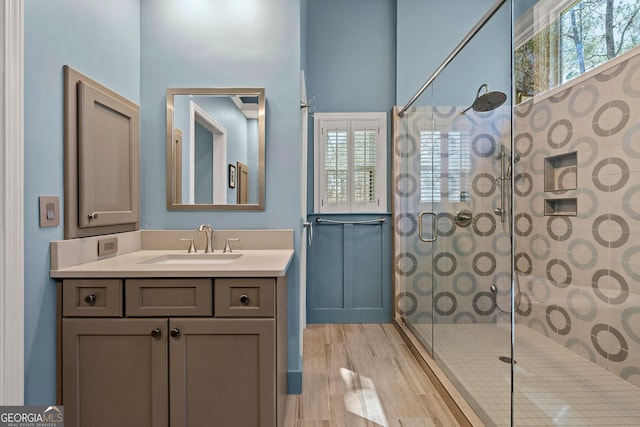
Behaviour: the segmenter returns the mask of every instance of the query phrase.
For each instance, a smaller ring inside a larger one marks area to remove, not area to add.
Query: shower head
[[[476,97],[472,105],[463,110],[460,114],[463,114],[470,109],[473,108],[474,111],[481,112],[486,112],[491,111],[499,107],[506,101],[507,97],[505,93],[497,91],[491,92],[487,84],[482,84],[479,88],[477,92]],[[485,92],[482,96],[480,93],[484,87]]]

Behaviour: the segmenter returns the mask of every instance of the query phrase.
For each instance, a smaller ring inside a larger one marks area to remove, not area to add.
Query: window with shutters
[[[386,212],[387,163],[386,142],[386,113],[316,113],[314,117],[315,133],[314,144],[315,188],[315,212],[320,213],[332,212],[349,213]]]

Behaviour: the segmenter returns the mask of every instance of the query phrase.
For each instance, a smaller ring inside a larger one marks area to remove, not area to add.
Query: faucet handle
[[[232,241],[238,241],[241,239],[237,238],[227,238],[225,242],[225,246],[223,250],[223,253],[228,253],[232,252],[232,249],[230,243]]]
[[[196,253],[197,251],[194,240],[194,238],[182,238],[179,240],[184,241],[190,241],[190,245],[188,249],[188,253]]]

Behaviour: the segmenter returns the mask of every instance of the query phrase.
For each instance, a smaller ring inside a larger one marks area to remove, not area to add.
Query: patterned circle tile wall
[[[541,101],[530,101],[516,107],[514,149],[522,158],[516,166],[514,189],[516,257],[530,255],[531,263],[516,263],[521,294],[516,303],[519,322],[526,324],[577,353],[635,384],[640,385],[640,182],[640,54]],[[575,152],[577,168],[557,176],[557,191],[545,191],[544,158],[566,155]],[[545,199],[576,198],[575,216],[544,216]]]

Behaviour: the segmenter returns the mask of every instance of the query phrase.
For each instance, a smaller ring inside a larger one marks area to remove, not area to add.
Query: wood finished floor
[[[406,427],[427,427],[431,426],[448,427],[459,426],[397,332],[391,324],[344,324],[340,325],[309,325],[304,332],[303,365],[303,394],[288,396],[284,427],[369,427],[373,426]]]

